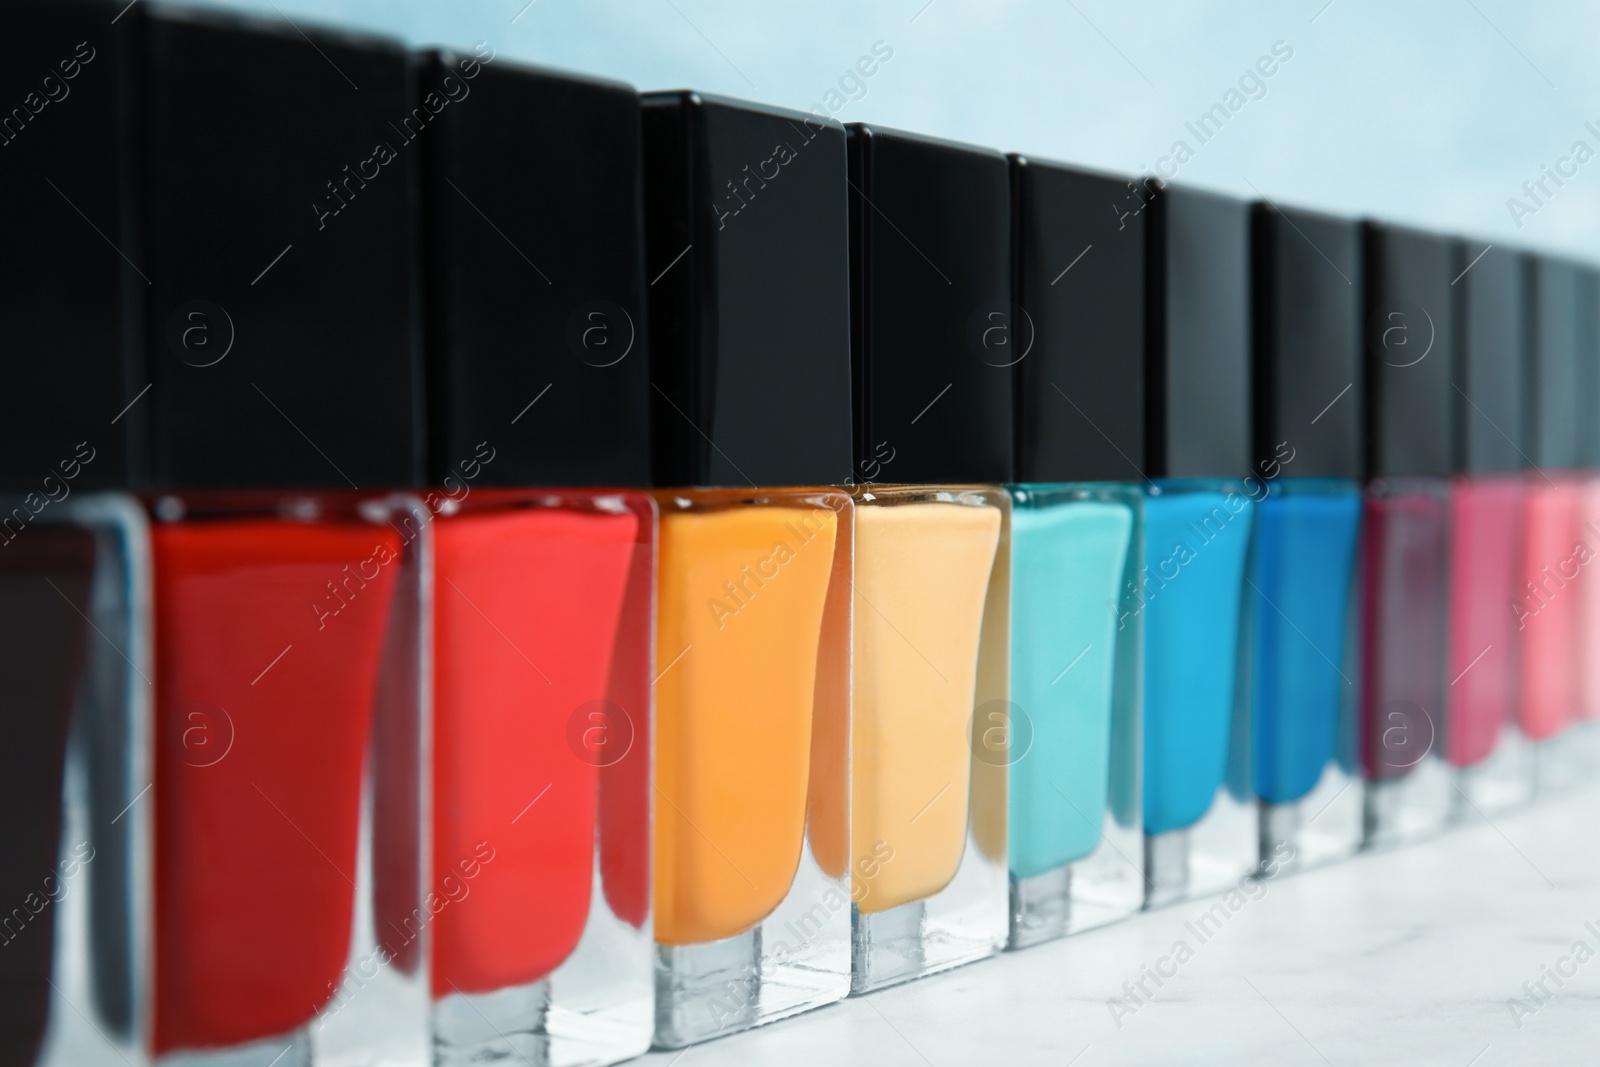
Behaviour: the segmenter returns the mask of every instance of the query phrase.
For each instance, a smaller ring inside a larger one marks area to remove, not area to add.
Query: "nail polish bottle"
[[[134,206],[128,199],[135,157],[124,120],[137,92],[138,11],[114,24],[114,4],[28,2],[8,7],[0,80],[8,108],[0,124],[0,195],[11,205],[0,262],[0,312],[8,334],[4,389],[0,393],[0,721],[5,740],[0,794],[0,1064],[101,1067],[140,1060],[148,1032],[150,702],[149,565],[144,513],[129,492],[138,474],[141,380],[136,369],[142,262]]]
[[[1259,805],[1261,862],[1299,870],[1351,855],[1362,841],[1362,799],[1355,748],[1359,669],[1355,654],[1356,572],[1364,474],[1360,238],[1358,223],[1258,202],[1253,213],[1255,482],[1255,534],[1245,599],[1252,641],[1245,693],[1251,709],[1252,781]]]
[[[1009,769],[1010,948],[1018,948],[1095,927],[1139,911],[1144,898],[1139,731],[1143,471],[1144,451],[1144,260],[1146,188],[1129,180],[1011,156],[1014,304],[1027,312],[1015,351],[1016,484],[1012,484],[1010,686],[1013,719]],[[1106,208],[1127,201],[1120,214]]]
[[[647,298],[649,302],[654,480],[660,515],[655,672],[654,895],[657,1047],[673,1048],[755,1026],[843,998],[849,988],[850,857],[848,791],[851,503],[841,489],[850,473],[850,375],[845,134],[840,125],[793,112],[682,91],[643,96]]]
[[[431,487],[424,497],[434,538],[432,874],[428,889],[441,900],[432,922],[432,1063],[442,1065],[519,1058],[542,1064],[612,1064],[648,1050],[654,1025],[649,866],[654,505],[649,495],[650,393],[645,341],[639,99],[631,87],[517,66],[484,48],[472,53],[431,52],[419,56],[421,100],[441,107],[417,145],[423,164],[424,272]]]
[[[145,332],[154,578],[154,1055],[190,1064],[423,1062],[428,1055],[428,952],[442,890],[428,872],[428,647],[431,529],[415,496],[423,443],[414,212],[419,145],[429,112],[417,109],[410,60],[398,43],[216,13],[164,8],[145,17]]]
[[[1447,603],[1453,389],[1450,382],[1456,340],[1451,245],[1445,238],[1384,224],[1365,223],[1363,232],[1366,371],[1367,476],[1362,541],[1361,752],[1366,783],[1364,820],[1367,845],[1387,845],[1431,834],[1443,826],[1456,796],[1444,751],[1450,727],[1446,720]]]
[[[1012,372],[1028,342],[1010,307],[1008,166],[998,153],[855,123],[849,127],[852,321],[855,391],[856,504],[851,769],[852,993],[864,993],[985,957],[1002,948],[1007,936],[1006,777],[1019,715],[1007,699],[1009,596],[1008,498],[1000,486],[1012,481]]]
[[[1528,801],[1533,783],[1530,755],[1517,717],[1521,635],[1516,606],[1521,602],[1522,545],[1530,484],[1526,440],[1524,381],[1527,357],[1526,258],[1520,254],[1465,241],[1458,244],[1453,265],[1458,340],[1452,394],[1454,406],[1454,473],[1450,485],[1449,614],[1445,756],[1457,773],[1457,818],[1502,811]]]
[[[1245,627],[1246,567],[1261,484],[1253,475],[1250,397],[1250,207],[1245,202],[1184,188],[1156,189],[1146,210],[1146,456],[1145,544],[1139,606],[1144,628],[1143,814],[1147,908],[1238,885],[1257,863],[1257,817],[1249,778],[1249,716],[1238,679],[1250,637]]]
[[[1584,774],[1579,746],[1565,735],[1579,711],[1581,661],[1580,628],[1585,558],[1600,548],[1583,527],[1586,479],[1580,470],[1584,436],[1593,415],[1581,400],[1583,379],[1579,349],[1588,333],[1584,325],[1585,283],[1583,268],[1567,260],[1536,256],[1531,265],[1530,456],[1522,561],[1517,599],[1512,603],[1521,641],[1519,720],[1523,732],[1533,743],[1535,786],[1540,794],[1561,790]]]
[[[1576,722],[1582,737],[1580,745],[1591,767],[1600,761],[1600,729],[1593,724],[1600,719],[1600,580],[1593,565],[1600,556],[1600,425],[1592,416],[1595,398],[1600,397],[1600,273],[1591,268],[1583,268],[1580,281],[1577,336],[1580,376],[1580,456],[1586,481],[1579,540],[1588,550],[1578,582],[1580,590],[1579,686]]]

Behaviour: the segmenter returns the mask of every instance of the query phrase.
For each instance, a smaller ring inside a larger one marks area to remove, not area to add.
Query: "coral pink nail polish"
[[[1459,275],[1457,313],[1459,332],[1453,395],[1455,410],[1454,472],[1450,487],[1449,643],[1445,755],[1459,771],[1458,783],[1464,797],[1481,812],[1499,811],[1528,799],[1533,781],[1524,736],[1516,714],[1522,641],[1514,605],[1518,601],[1529,487],[1524,440],[1526,429],[1525,364],[1527,357],[1526,258],[1519,254],[1462,241],[1455,254],[1459,269],[1472,262],[1472,269]],[[1457,814],[1471,812],[1462,804]]]

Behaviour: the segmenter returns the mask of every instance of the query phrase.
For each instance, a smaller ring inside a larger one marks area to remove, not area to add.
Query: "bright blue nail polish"
[[[1363,792],[1355,759],[1360,676],[1356,574],[1363,513],[1365,368],[1362,353],[1360,224],[1303,210],[1258,204],[1253,212],[1253,386],[1257,468],[1249,482],[1259,500],[1245,605],[1252,642],[1244,701],[1248,705],[1252,740],[1251,779],[1259,801],[1260,862],[1297,869],[1351,855],[1361,844]]]
[[[1242,484],[1172,481],[1161,483],[1146,499],[1145,600],[1145,754],[1144,822],[1148,836],[1188,829],[1205,815],[1227,778],[1233,735],[1235,676],[1240,650],[1241,611],[1246,558],[1254,519],[1253,504]]]
[[[1246,595],[1254,625],[1251,687],[1254,743],[1253,782],[1255,793],[1267,804],[1289,804],[1307,796],[1337,758],[1342,709],[1351,698],[1354,682],[1345,669],[1346,635],[1352,598],[1352,579],[1360,525],[1361,499],[1358,485],[1331,479],[1283,478],[1257,506],[1255,547]]]
[[[1143,818],[1147,908],[1234,886],[1253,871],[1258,857],[1257,816],[1249,778],[1249,725],[1239,682],[1249,640],[1243,608],[1246,572],[1261,485],[1252,474],[1250,206],[1243,201],[1169,186],[1156,193],[1147,212],[1146,490],[1141,610],[1144,628]]]

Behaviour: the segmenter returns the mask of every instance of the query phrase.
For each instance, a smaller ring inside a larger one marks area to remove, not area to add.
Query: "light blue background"
[[[1583,128],[1586,120],[1600,128],[1600,4],[1466,0],[1288,0],[1123,3],[1100,0],[818,0],[534,0],[275,0],[212,0],[276,19],[349,25],[400,35],[413,44],[490,42],[503,56],[623,79],[643,89],[688,87],[808,110],[880,39],[895,55],[836,114],[843,121],[865,120],[1119,172],[1153,169],[1180,136],[1197,152],[1176,179],[1251,197],[1413,223],[1519,246],[1600,258],[1600,158],[1595,158],[1518,228],[1505,202],[1582,139],[1600,154],[1600,137]],[[1207,145],[1183,128],[1215,103],[1280,39],[1295,54]]]

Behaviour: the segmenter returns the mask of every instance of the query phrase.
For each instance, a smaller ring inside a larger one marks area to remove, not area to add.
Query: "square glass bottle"
[[[433,922],[432,1062],[440,1067],[500,1058],[556,1065],[616,1063],[648,1050],[655,1022],[649,867],[655,510],[649,493],[651,396],[645,339],[639,99],[630,87],[439,51],[419,56],[422,95],[469,104],[445,108],[422,138],[430,512],[435,540],[433,884],[453,894]],[[537,139],[504,136],[529,116],[542,117]]]
[[[1360,233],[1356,223],[1258,202],[1253,217],[1255,474],[1256,524],[1246,596],[1252,643],[1244,694],[1251,715],[1253,788],[1259,804],[1260,860],[1291,871],[1342,858],[1358,850],[1362,839],[1362,794],[1356,760],[1357,659],[1355,627],[1359,600],[1355,578],[1362,508],[1363,440],[1361,295],[1347,276],[1358,269]]]
[[[850,475],[850,372],[845,133],[841,126],[797,113],[680,91],[643,97],[646,238],[651,354],[654,481],[659,512],[654,851],[656,1046],[670,1049],[758,1025],[841,999],[849,990],[849,677],[852,505],[840,486]]]
[[[429,652],[431,533],[421,501],[409,492],[422,472],[422,370],[416,299],[415,152],[397,152],[378,178],[338,177],[328,161],[366,158],[417,99],[409,57],[396,42],[309,30],[314,49],[294,26],[169,7],[145,15],[144,154],[145,383],[134,409],[148,417],[154,625],[154,834],[153,1055],[161,1062],[200,1064],[426,1062],[431,924],[445,892],[429,874]]]
[[[1600,578],[1594,565],[1600,558],[1600,421],[1593,417],[1595,399],[1600,396],[1600,270],[1585,266],[1580,273],[1577,306],[1578,322],[1576,338],[1579,371],[1580,433],[1580,459],[1585,486],[1580,512],[1579,542],[1588,550],[1578,582],[1580,595],[1578,703],[1574,723],[1583,739],[1578,744],[1589,769],[1600,764]]]
[[[1006,942],[1006,778],[1014,710],[1008,699],[1009,500],[1000,485],[1011,480],[1011,371],[1016,333],[1009,315],[1009,225],[1007,161],[995,152],[858,124],[849,127],[851,261],[856,459],[851,747],[852,993],[864,993],[988,956]]]
[[[126,409],[146,383],[137,367],[139,309],[146,283],[117,249],[139,257],[137,209],[127,196],[137,159],[125,119],[137,88],[139,12],[115,24],[114,4],[25,2],[9,6],[0,84],[14,101],[33,93],[37,107],[7,114],[0,191],[14,206],[0,258],[0,315],[6,323],[5,388],[0,394],[0,730],[6,738],[0,784],[0,1064],[102,1067],[142,1061],[148,1046],[151,814],[149,564],[145,516],[133,495],[143,413]],[[57,103],[75,94],[72,106],[44,108],[46,92]]]
[[[1451,246],[1447,239],[1385,224],[1364,223],[1362,280],[1365,306],[1367,474],[1362,544],[1361,755],[1367,787],[1364,799],[1365,841],[1374,847],[1434,834],[1446,824],[1457,795],[1445,751],[1449,733],[1446,672],[1453,394],[1452,379],[1456,332]]]
[[[1468,821],[1525,803],[1532,797],[1532,757],[1518,718],[1522,599],[1520,581],[1531,470],[1525,446],[1528,315],[1526,256],[1462,241],[1455,250],[1455,276],[1471,261],[1473,269],[1459,277],[1457,315],[1460,327],[1453,395],[1455,404],[1454,469],[1450,487],[1449,649],[1445,754],[1457,777],[1456,818]]]
[[[1527,476],[1527,501],[1518,599],[1514,602],[1522,660],[1518,721],[1531,743],[1536,793],[1549,795],[1588,779],[1594,762],[1588,729],[1573,730],[1582,703],[1581,684],[1586,670],[1582,630],[1588,574],[1600,540],[1584,528],[1589,482],[1582,466],[1595,417],[1584,396],[1594,327],[1585,320],[1594,313],[1585,269],[1570,261],[1542,256],[1531,259],[1530,278],[1532,424],[1528,432],[1533,469]]]
[[[1014,354],[1016,444],[1012,518],[1010,698],[1014,717],[1009,775],[1010,948],[1020,948],[1111,922],[1138,911],[1143,903],[1140,720],[1142,614],[1138,611],[1142,552],[1144,424],[1144,220],[1142,210],[1119,218],[1103,210],[1130,186],[1122,179],[1012,155],[1013,293],[1024,333]],[[1093,246],[1093,270],[1061,272],[1087,246]]]
[[[1250,724],[1240,679],[1249,646],[1246,570],[1255,519],[1251,456],[1249,206],[1243,201],[1171,186],[1153,190],[1146,213],[1146,364],[1144,550],[1138,606],[1144,625],[1142,815],[1145,837],[1146,906],[1157,906],[1234,886],[1256,868],[1257,820],[1249,772]]]

